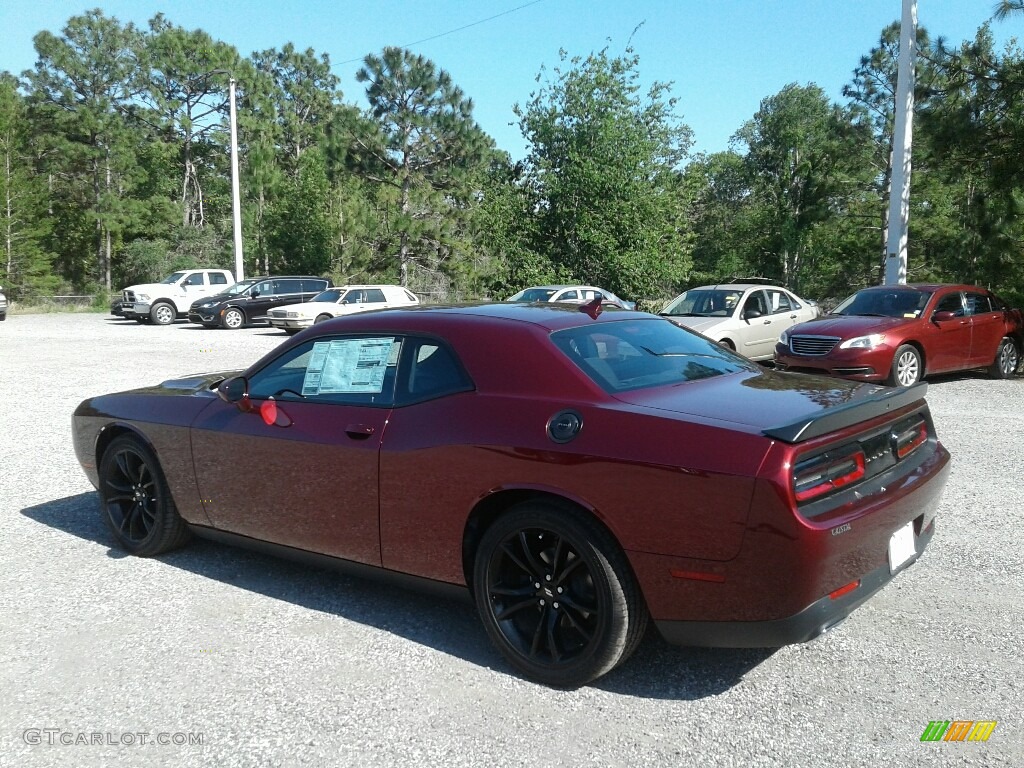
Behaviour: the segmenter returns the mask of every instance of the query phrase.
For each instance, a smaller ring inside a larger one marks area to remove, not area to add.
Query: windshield
[[[591,324],[553,333],[551,337],[556,346],[594,381],[609,393],[671,385],[746,370],[758,370],[755,365],[704,337],[664,320],[647,319]]]
[[[542,302],[547,302],[556,292],[557,288],[545,288],[538,287],[526,289],[510,297],[507,301]]]
[[[919,317],[932,294],[930,292],[913,289],[881,289],[875,288],[860,291],[841,302],[831,314],[849,316],[870,316],[904,318],[912,318]]]
[[[718,288],[703,288],[688,290],[671,302],[661,313],[662,315],[677,316],[724,317],[731,316],[743,294],[741,290]]]
[[[175,272],[170,275],[161,281],[160,280],[160,284],[174,284],[178,282],[185,274],[185,272]]]
[[[311,301],[316,302],[338,303],[340,299],[345,292],[345,289],[334,288],[323,291],[315,296]]]
[[[237,282],[229,288],[222,292],[227,295],[237,295],[243,292],[259,281],[259,279],[248,279]]]

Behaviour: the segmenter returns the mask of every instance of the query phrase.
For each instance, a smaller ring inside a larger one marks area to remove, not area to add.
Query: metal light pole
[[[235,89],[236,81],[232,77],[229,82],[230,122],[231,164],[234,250],[236,281],[244,280],[243,251],[241,228],[240,194],[239,175]]]
[[[907,277],[907,250],[911,171],[912,126],[914,102],[914,61],[916,50],[917,0],[903,0],[894,122],[892,172],[890,181],[887,250],[885,265],[885,284],[905,284]]]

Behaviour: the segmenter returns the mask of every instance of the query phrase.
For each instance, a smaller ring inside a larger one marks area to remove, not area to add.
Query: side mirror
[[[260,291],[257,289],[253,289],[250,294],[249,298],[256,298],[260,295]]]
[[[743,317],[746,320],[756,319],[757,318],[762,317],[762,313],[755,309],[749,309],[744,312]]]
[[[251,406],[248,393],[248,380],[243,376],[237,376],[225,380],[219,384],[216,391],[219,398],[228,403],[232,403],[237,405],[241,411],[246,412],[250,410]]]
[[[933,314],[932,319],[933,321],[938,322],[946,321],[954,319],[956,316],[954,312],[950,311],[938,311]]]

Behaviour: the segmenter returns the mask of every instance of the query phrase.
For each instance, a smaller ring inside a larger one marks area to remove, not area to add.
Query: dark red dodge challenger
[[[471,594],[491,639],[518,671],[551,686],[580,686],[609,671],[634,651],[651,619],[666,639],[678,644],[761,647],[808,641],[838,623],[921,554],[934,532],[934,514],[948,474],[949,455],[937,439],[922,384],[905,389],[768,371],[667,320],[636,312],[587,306],[506,304],[416,308],[364,313],[320,324],[292,338],[241,373],[199,375],[87,400],[76,409],[73,425],[77,457],[99,493],[102,513],[121,546],[138,555],[155,555],[182,544],[193,534],[309,560],[386,573]],[[259,470],[238,472],[238,456]]]

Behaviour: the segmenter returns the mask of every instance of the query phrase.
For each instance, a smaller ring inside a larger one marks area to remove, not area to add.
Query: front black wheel
[[[512,666],[528,677],[547,685],[570,688],[584,685],[613,669],[633,651],[647,627],[648,614],[625,555],[609,534],[572,505],[527,502],[511,508],[486,530],[475,556],[474,593],[479,614],[490,637]]]
[[[141,556],[152,556],[177,548],[186,542],[190,535],[188,528],[178,513],[155,455],[141,440],[133,435],[123,435],[114,439],[104,452],[99,468],[99,491],[101,506],[106,523],[121,546],[130,553]]]

